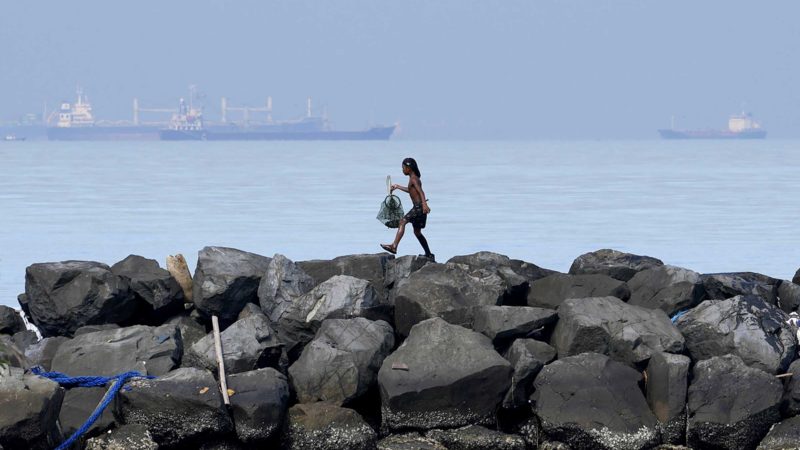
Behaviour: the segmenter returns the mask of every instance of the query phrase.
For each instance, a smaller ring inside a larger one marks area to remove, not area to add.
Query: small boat
[[[27,138],[23,137],[19,137],[13,134],[9,134],[5,136],[4,137],[4,141],[23,141]]]

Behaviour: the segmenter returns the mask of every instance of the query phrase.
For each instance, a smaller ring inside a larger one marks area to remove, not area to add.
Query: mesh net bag
[[[376,218],[389,228],[398,228],[400,220],[403,218],[404,214],[403,208],[399,197],[390,194],[386,196],[381,204],[379,212]]]

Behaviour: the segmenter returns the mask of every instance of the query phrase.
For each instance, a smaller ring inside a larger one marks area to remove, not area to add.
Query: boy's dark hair
[[[416,175],[416,176],[421,178],[421,174],[418,167],[417,162],[412,158],[405,158],[402,163],[403,166],[406,166],[410,168]]]

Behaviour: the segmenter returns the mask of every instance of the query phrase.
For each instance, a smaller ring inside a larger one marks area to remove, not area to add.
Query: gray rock
[[[341,256],[331,260],[318,260],[302,261],[297,263],[300,268],[313,278],[314,284],[318,285],[337,275],[345,275],[369,281],[375,288],[382,301],[387,300],[387,293],[384,288],[385,284],[385,271],[387,266],[395,257],[386,253],[362,254]]]
[[[101,402],[107,391],[107,387],[78,387],[67,390],[65,394],[59,415],[59,420],[64,436],[70,436],[79,429],[80,429]],[[97,436],[116,426],[114,415],[111,407],[107,407],[96,421],[89,429],[84,436],[89,437]]]
[[[130,255],[121,261],[111,266],[111,272],[120,277],[127,280],[137,300],[139,309],[136,319],[141,323],[156,325],[163,323],[165,319],[183,311],[184,295],[182,288],[174,277],[166,270],[161,268],[156,260],[150,259],[135,255]]]
[[[545,435],[542,439],[563,442],[576,449],[646,449],[660,443],[660,434],[657,420],[650,410],[638,384],[642,377],[640,373],[628,366],[596,353],[586,353],[575,356],[562,358],[544,367],[534,382],[534,391],[531,397],[534,412],[540,420]]]
[[[37,335],[34,331],[28,330],[24,330],[13,334],[11,338],[14,343],[18,349],[24,353],[31,346],[37,343],[39,339]]]
[[[429,258],[423,256],[407,255],[389,261],[386,266],[384,281],[384,286],[388,293],[388,304],[394,309],[396,294],[399,286],[407,280],[411,273],[415,272],[428,264],[432,263]]]
[[[183,315],[176,316],[164,323],[178,328],[180,332],[184,349],[187,350],[191,348],[195,343],[207,335],[205,327],[194,317],[190,315],[182,314]]]
[[[785,312],[789,313],[796,311],[800,308],[800,285],[787,281],[782,281],[779,285],[777,290],[778,302],[778,306]]]
[[[377,450],[449,450],[437,441],[433,439],[425,437],[415,432],[410,433],[391,435],[377,442]]]
[[[800,449],[800,416],[795,416],[784,420],[774,425],[757,447],[757,450],[796,450]]]
[[[86,325],[79,328],[75,331],[72,337],[75,337],[100,331],[114,330],[122,328],[116,324],[102,324],[100,325]]]
[[[660,352],[678,353],[684,349],[684,339],[663,311],[644,308],[628,304],[614,297],[597,297],[599,298],[570,299],[563,302],[558,310],[559,319],[550,342],[557,350],[560,357],[589,352],[605,354],[618,361],[633,365],[645,362],[653,353]]]
[[[291,306],[294,300],[308,292],[316,286],[314,279],[304,271],[295,263],[282,255],[275,254],[269,264],[266,273],[262,279],[258,291],[259,304],[262,310],[268,317],[272,323],[277,323],[284,314]]]
[[[800,285],[800,270],[799,268],[792,279],[792,281],[795,285],[796,284]]]
[[[10,336],[4,335],[0,335],[0,368],[7,366],[25,369],[29,368],[31,364],[24,354],[16,345]]]
[[[449,450],[482,450],[486,449],[501,450],[526,450],[526,443],[522,436],[511,434],[507,434],[499,431],[491,430],[481,426],[469,425],[461,428],[446,430],[433,430],[426,433],[426,437],[432,438],[441,443]]]
[[[325,281],[307,293],[295,299],[276,322],[272,321],[281,342],[286,345],[286,349],[293,361],[298,357],[303,346],[312,339],[323,320],[331,318],[344,318],[363,317],[376,320],[380,319],[384,320],[388,319],[386,305],[381,299],[370,282],[345,275],[336,275]]]
[[[184,352],[180,334],[175,326],[165,325],[154,327],[138,325],[129,327],[83,334],[63,343],[59,346],[52,360],[52,370],[64,373],[70,376],[112,376],[129,371],[137,371],[146,375],[162,375],[179,366]]]
[[[779,406],[783,389],[781,383],[773,376],[759,369],[746,366],[742,359],[734,355],[726,355],[698,362],[693,369],[693,375],[688,392],[688,445],[693,448],[741,449],[754,448],[764,437],[772,425],[780,420]]]
[[[430,264],[412,273],[398,289],[395,301],[395,323],[397,333],[405,337],[414,325],[430,318],[439,317],[451,323],[468,327],[472,326],[472,314],[474,307],[501,304],[505,290],[505,282],[494,272],[483,270],[471,270],[465,265],[448,263],[446,264]]]
[[[647,368],[646,397],[651,409],[663,427],[663,442],[675,444],[685,443],[686,420],[686,406],[688,379],[688,372],[691,361],[687,356],[658,352],[652,355]]]
[[[181,368],[157,379],[134,379],[126,385],[131,390],[120,390],[117,417],[125,424],[137,424],[145,426],[159,446],[192,448],[199,442],[222,436],[233,431],[233,425],[224,405],[217,382],[209,371],[191,368]]]
[[[782,401],[782,408],[785,416],[791,416],[800,415],[800,360],[794,360],[787,370],[787,373],[791,373],[792,375],[786,382],[785,390]]]
[[[223,356],[226,372],[230,374],[246,372],[266,367],[277,367],[283,346],[270,326],[268,319],[263,315],[252,315],[237,321],[220,334]],[[210,333],[195,343],[188,352],[186,364],[213,371],[217,369],[218,363],[216,357],[213,334]]]
[[[527,336],[533,332],[556,322],[558,318],[555,310],[542,308],[518,306],[478,306],[473,311],[473,330],[483,334],[490,338],[496,346],[515,339]]]
[[[692,359],[697,361],[727,354],[734,354],[740,357],[750,366],[758,368],[772,374],[783,373],[795,356],[797,345],[795,331],[787,322],[789,315],[757,296],[738,296],[724,300],[707,300],[677,319],[676,324],[686,340],[686,346]]]
[[[510,364],[497,353],[487,337],[462,327],[450,324],[439,318],[432,318],[424,321],[414,326],[405,342],[393,353],[385,359],[379,372],[378,379],[381,394],[383,427],[392,430],[447,428],[472,424],[489,426],[495,424],[495,411],[500,405],[504,395],[510,385],[512,369]]]
[[[700,276],[705,289],[707,299],[717,300],[721,300],[734,297],[740,295],[754,295],[762,297],[764,300],[773,305],[777,305],[778,290],[778,286],[782,281],[763,275],[749,272],[734,273],[704,274]]]
[[[680,310],[691,308],[700,303],[705,297],[705,291],[699,274],[690,270],[668,265],[661,266],[641,271],[628,281],[628,285],[631,291],[630,304],[653,309],[661,309],[671,317]]]
[[[300,403],[323,401],[343,406],[362,396],[376,383],[378,371],[383,361],[394,345],[394,334],[390,325],[383,321],[373,322],[362,317],[352,319],[330,319],[323,321],[315,337],[304,349],[300,357],[289,369],[289,376]]]
[[[505,290],[502,305],[525,305],[531,282],[554,273],[555,272],[518,260],[512,260],[507,256],[491,252],[483,251],[472,254],[452,257],[447,263],[465,264],[472,270],[484,270],[498,275],[503,281],[505,285]]]
[[[289,409],[288,428],[286,435],[286,449],[293,450],[371,450],[376,448],[377,436],[375,432],[355,411],[323,402],[307,404],[296,404]]]
[[[193,280],[193,300],[198,311],[207,317],[214,315],[218,316],[223,325],[235,321],[239,313],[247,303],[258,303],[257,292],[261,279],[266,272],[271,258],[235,249],[223,247],[206,247],[198,252],[198,261]]]
[[[70,336],[79,327],[89,324],[119,323],[130,319],[136,311],[136,301],[127,281],[113,274],[108,266],[99,262],[77,261],[34,264],[26,268],[26,287],[25,298],[21,300],[21,306],[33,324],[37,326],[43,337],[62,336]]]
[[[553,309],[557,309],[561,303],[568,299],[613,296],[626,302],[630,296],[630,291],[626,283],[601,274],[580,275],[554,274],[533,282],[528,296],[527,305],[532,306]]]
[[[141,425],[126,425],[114,429],[103,435],[88,440],[86,446],[86,450],[158,450],[158,445],[153,439],[147,428]]]
[[[288,408],[289,398],[289,389],[288,382],[285,376],[273,368],[265,368],[247,372],[234,374],[227,377],[228,387],[235,392],[230,398],[233,417],[238,438],[243,443],[252,443],[265,442],[277,436],[284,422]]]
[[[57,424],[58,415],[64,395],[64,389],[54,382],[44,378],[30,374],[24,374],[21,369],[0,365],[0,446],[9,449],[51,450],[61,443],[62,437]]]
[[[8,306],[0,305],[0,334],[12,335],[26,329],[24,321],[18,312],[14,309]]]
[[[524,407],[528,405],[528,399],[532,391],[533,381],[544,366],[554,360],[557,354],[555,349],[546,343],[530,339],[517,339],[511,346],[505,356],[514,369],[511,386],[506,395],[503,402],[503,407],[511,409]]]
[[[52,360],[59,346],[65,342],[69,341],[69,339],[65,337],[53,337],[49,338],[45,338],[30,346],[25,351],[25,356],[33,367],[37,365],[50,372],[52,365]]]
[[[662,261],[655,258],[626,253],[610,249],[603,249],[584,254],[575,259],[569,270],[569,274],[575,275],[588,274],[601,274],[606,275],[618,280],[627,282],[639,272],[664,265]]]
[[[237,317],[237,321],[248,317],[254,315],[264,315],[263,311],[261,310],[260,306],[252,303],[247,303]]]

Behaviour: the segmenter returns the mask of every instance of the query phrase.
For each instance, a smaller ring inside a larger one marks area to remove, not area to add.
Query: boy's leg
[[[432,255],[426,239],[422,233],[422,229],[416,224],[414,224],[414,231],[415,235],[423,248],[425,252],[425,256],[431,257]]]
[[[394,242],[389,246],[393,251],[390,253],[396,253],[398,245],[404,234],[404,230],[406,223],[407,225],[407,220],[404,218],[400,220],[397,233]],[[380,244],[385,250],[384,244]]]

